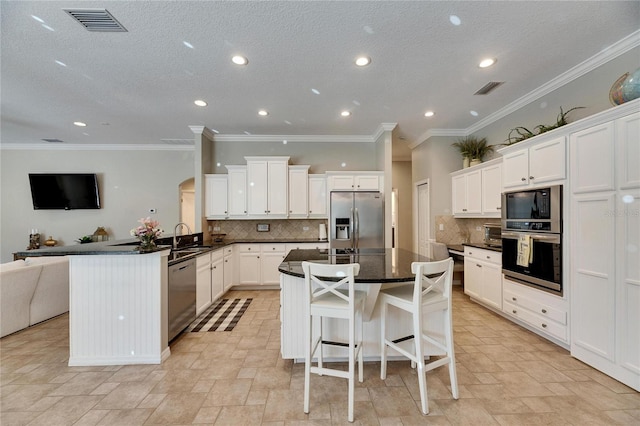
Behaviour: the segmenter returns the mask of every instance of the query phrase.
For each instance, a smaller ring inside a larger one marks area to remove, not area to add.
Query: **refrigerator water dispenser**
[[[336,218],[335,222],[336,226],[336,239],[342,240],[346,240],[350,239],[350,218]]]

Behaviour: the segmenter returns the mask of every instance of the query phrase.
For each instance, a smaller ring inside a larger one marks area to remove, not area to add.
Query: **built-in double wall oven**
[[[502,194],[502,263],[503,273],[508,279],[558,295],[563,294],[562,270],[562,186],[558,185],[542,188],[506,192]]]

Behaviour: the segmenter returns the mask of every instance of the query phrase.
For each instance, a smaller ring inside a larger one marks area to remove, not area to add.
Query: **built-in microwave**
[[[561,233],[562,229],[562,185],[550,186],[551,187],[504,192],[502,195],[502,230],[521,231],[529,231],[555,233]]]

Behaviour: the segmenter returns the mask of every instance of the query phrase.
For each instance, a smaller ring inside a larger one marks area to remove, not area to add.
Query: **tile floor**
[[[68,316],[64,315],[0,340],[1,425],[136,425],[169,424],[261,425],[346,424],[346,383],[343,379],[313,376],[311,411],[307,416],[302,411],[303,366],[279,358],[279,291],[243,292],[229,292],[226,297],[254,297],[253,302],[233,332],[185,333],[171,345],[172,355],[164,364],[102,367],[68,367]],[[451,399],[446,367],[428,373],[430,415],[420,414],[416,375],[407,362],[391,362],[386,381],[379,379],[379,363],[366,363],[365,381],[356,388],[355,420],[357,424],[380,425],[442,424],[447,425],[509,425],[532,424],[569,425],[640,425],[640,394],[573,358],[564,350],[473,303],[457,288],[454,294],[454,323],[460,400]]]

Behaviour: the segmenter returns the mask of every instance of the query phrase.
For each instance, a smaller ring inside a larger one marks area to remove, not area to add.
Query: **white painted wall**
[[[105,226],[111,240],[129,238],[129,230],[136,226],[139,218],[149,216],[149,208],[157,209],[154,219],[159,220],[167,234],[172,234],[179,217],[179,184],[186,179],[194,176],[194,151],[101,151],[83,150],[79,151],[59,150],[10,150],[2,149],[0,153],[0,238],[1,262],[11,261],[13,252],[26,249],[30,230],[35,227],[42,233],[42,242],[50,236],[66,246],[76,244],[75,240],[84,235],[92,234],[98,226]],[[98,210],[33,210],[28,177],[29,172],[83,172],[96,173],[98,177],[101,203],[102,208]]]
[[[406,250],[413,251],[413,234],[412,211],[412,199],[413,195],[412,176],[412,163],[409,161],[394,161],[392,166],[393,174],[393,186],[398,192],[398,215],[397,219],[398,247]]]

